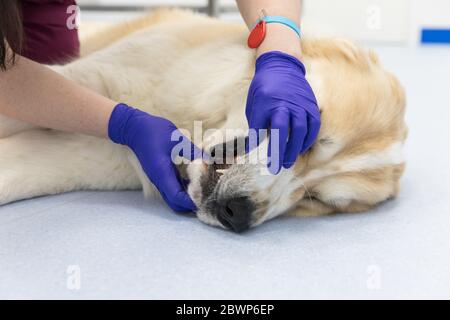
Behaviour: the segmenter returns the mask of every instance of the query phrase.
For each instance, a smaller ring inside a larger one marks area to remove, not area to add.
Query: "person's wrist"
[[[274,66],[277,66],[278,68],[297,69],[301,73],[293,73],[297,76],[301,74],[304,78],[306,71],[304,64],[297,58],[287,53],[279,51],[270,51],[264,53],[257,58],[255,67],[257,72],[269,69]]]
[[[111,114],[110,119],[108,125],[108,137],[115,143],[125,145],[127,144],[127,125],[131,117],[134,115],[135,109],[123,103],[118,103],[114,108]]]
[[[302,61],[302,55],[301,44],[300,40],[298,36],[294,31],[287,27],[281,24],[274,23],[266,24],[266,35],[263,42],[261,44],[256,50],[256,58],[267,52],[274,51],[280,51],[293,56]]]

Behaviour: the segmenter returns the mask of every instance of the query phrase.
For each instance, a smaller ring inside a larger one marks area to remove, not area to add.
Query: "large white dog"
[[[396,195],[403,170],[402,146],[407,134],[404,118],[405,99],[403,90],[395,78],[382,68],[375,54],[366,51],[345,40],[303,40],[307,77],[317,96],[322,116],[322,127],[317,142],[309,152],[298,159],[296,165],[275,176],[261,173],[264,164],[207,165],[200,160],[188,165],[186,171],[190,181],[188,191],[198,207],[197,217],[208,224],[230,228],[229,219],[239,219],[251,227],[284,213],[290,213],[302,216],[341,212],[355,212],[367,210],[379,203]],[[162,10],[142,19],[111,28],[90,38],[82,44],[83,57],[69,65],[52,67],[55,71],[116,101],[122,101],[153,114],[164,116],[181,128],[192,130],[194,121],[202,121],[203,130],[233,128],[245,130],[247,126],[244,111],[247,92],[254,70],[254,52],[246,47],[245,39],[248,32],[244,25],[228,23],[183,11]],[[126,148],[98,138],[34,127],[0,116],[0,204],[22,199],[74,190],[95,189],[107,190],[143,188],[145,195],[157,194],[132,154]],[[265,155],[265,144],[255,151]],[[206,138],[213,142],[216,132]]]

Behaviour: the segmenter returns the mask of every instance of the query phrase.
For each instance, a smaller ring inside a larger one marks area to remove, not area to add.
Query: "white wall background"
[[[420,28],[425,27],[439,28],[443,28],[450,29],[450,0],[411,0],[411,17],[410,38],[410,42],[414,43],[418,36]]]
[[[311,35],[349,37],[363,41],[388,42],[405,42],[408,38],[410,14],[410,0],[341,0],[337,1],[323,0],[304,0],[303,11],[303,27],[305,33]]]
[[[337,1],[329,0],[304,0],[304,17],[303,21],[305,32],[316,35],[339,36],[350,37],[360,41],[417,44],[420,38],[420,30],[424,27],[450,28],[450,0],[341,0]]]

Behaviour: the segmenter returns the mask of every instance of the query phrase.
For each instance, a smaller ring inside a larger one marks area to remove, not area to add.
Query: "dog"
[[[264,174],[265,161],[254,163],[237,160],[247,159],[254,154],[266,155],[267,146],[265,142],[248,154],[233,154],[235,162],[231,164],[206,163],[202,158],[180,166],[180,174],[186,174],[189,181],[188,192],[198,208],[197,217],[207,224],[240,232],[283,214],[299,216],[315,216],[334,213],[366,211],[396,195],[405,164],[401,149],[407,136],[407,127],[404,121],[405,107],[405,93],[397,79],[382,67],[376,55],[344,39],[301,40],[308,80],[316,95],[321,114],[322,125],[317,141],[307,153],[299,157],[292,168],[282,170],[278,175]],[[227,129],[241,130],[244,136],[248,128],[244,112],[247,92],[254,72],[255,52],[246,47],[247,28],[242,24],[226,22],[185,11],[167,9],[153,12],[142,18],[103,30],[82,42],[82,57],[68,65],[51,67],[54,71],[115,101],[121,101],[150,113],[168,118],[180,128],[192,133],[196,121],[200,121],[205,134],[202,147],[213,152],[215,138]],[[125,147],[94,137],[40,128],[0,116],[0,204],[33,197],[77,190],[101,190],[142,189],[145,195],[153,198],[158,195],[133,154]]]

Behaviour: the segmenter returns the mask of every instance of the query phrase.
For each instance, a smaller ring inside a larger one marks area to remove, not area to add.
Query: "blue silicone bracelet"
[[[298,25],[293,21],[288,18],[281,16],[264,16],[263,18],[259,19],[257,23],[255,25],[261,21],[265,21],[267,23],[279,23],[284,25],[290,28],[294,31],[295,31],[299,38],[300,37],[301,37],[300,29]]]

